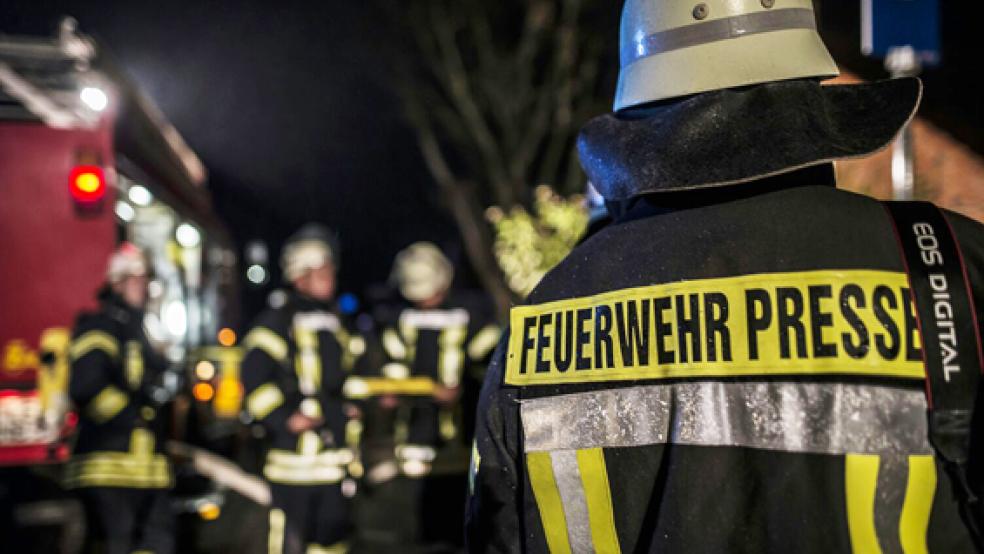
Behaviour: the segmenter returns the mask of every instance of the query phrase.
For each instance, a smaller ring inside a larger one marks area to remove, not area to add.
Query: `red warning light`
[[[102,168],[94,165],[78,165],[73,168],[70,174],[69,181],[69,186],[71,195],[77,202],[85,204],[91,204],[102,200],[106,193],[106,185],[105,176]]]

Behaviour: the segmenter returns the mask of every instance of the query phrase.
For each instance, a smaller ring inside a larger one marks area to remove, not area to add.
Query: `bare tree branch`
[[[586,118],[609,110],[613,69],[617,69],[617,44],[611,31],[617,27],[617,11],[606,3],[595,4],[584,0],[502,0],[490,4],[487,0],[376,0],[392,7],[394,31],[404,33],[408,42],[391,65],[406,83],[398,89],[425,163],[445,199],[457,225],[468,256],[486,288],[495,296],[501,308],[508,305],[509,293],[492,253],[491,229],[484,218],[485,207],[495,204],[506,210],[517,204],[531,207],[532,188],[543,183],[565,192],[583,188],[584,178],[578,165],[574,145],[577,130]]]

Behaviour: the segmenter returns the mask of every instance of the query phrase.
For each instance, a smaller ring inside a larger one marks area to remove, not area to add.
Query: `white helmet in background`
[[[652,102],[710,91],[762,83],[812,77],[825,78],[838,75],[838,69],[817,31],[812,0],[627,0],[623,11],[620,38],[621,67],[613,111]]]
[[[107,281],[111,284],[119,283],[129,277],[148,275],[148,263],[142,251],[135,245],[129,242],[123,242],[111,255],[108,262],[106,274]]]
[[[403,296],[411,302],[419,302],[430,299],[450,288],[454,272],[452,264],[436,245],[428,242],[417,242],[403,250],[396,256],[394,265],[393,278]]]
[[[309,271],[330,263],[337,267],[337,256],[334,237],[328,229],[318,224],[307,224],[288,239],[284,246],[281,258],[281,267],[284,279],[290,282],[294,281]]]

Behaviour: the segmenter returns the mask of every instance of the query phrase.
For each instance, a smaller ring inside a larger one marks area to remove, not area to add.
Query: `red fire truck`
[[[146,327],[151,338],[172,360],[183,360],[201,345],[214,343],[219,330],[236,322],[236,256],[227,233],[211,208],[203,164],[158,109],[89,37],[79,34],[67,18],[54,38],[0,36],[0,465],[20,465],[62,460],[69,454],[64,441],[75,421],[65,396],[68,373],[67,345],[76,313],[95,307],[95,292],[104,280],[106,258],[121,240],[133,242],[147,253],[154,270]]]

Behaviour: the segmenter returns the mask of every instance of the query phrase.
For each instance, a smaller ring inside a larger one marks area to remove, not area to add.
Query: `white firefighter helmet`
[[[284,279],[290,282],[296,280],[307,272],[330,263],[337,268],[337,256],[334,237],[328,229],[318,224],[307,224],[288,239],[284,246],[281,258],[281,267]]]
[[[622,15],[620,42],[621,67],[614,106],[615,111],[652,102],[704,92],[769,82],[812,77],[825,78],[838,75],[838,69],[817,32],[812,0],[627,0]]]
[[[438,294],[449,289],[453,279],[453,265],[435,244],[428,242],[417,242],[404,249],[396,256],[393,273],[393,278],[403,296],[411,302],[419,302],[432,298]]]
[[[112,284],[118,283],[129,277],[148,275],[148,265],[145,257],[140,248],[129,242],[123,242],[110,256],[107,266],[106,277],[108,282]]]

